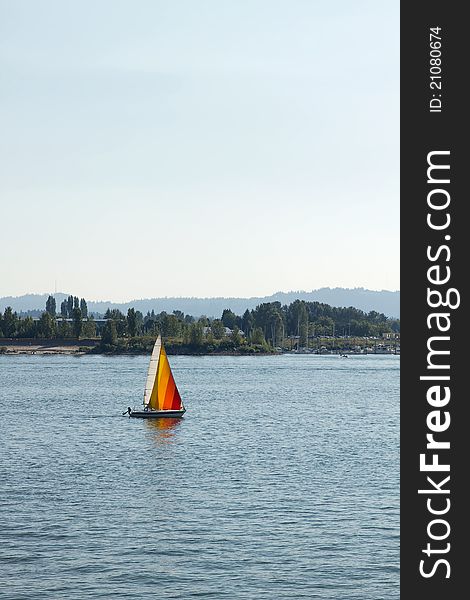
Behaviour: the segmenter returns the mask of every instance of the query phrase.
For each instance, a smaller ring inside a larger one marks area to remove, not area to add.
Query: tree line
[[[219,345],[230,340],[231,345],[250,344],[256,346],[276,348],[285,346],[287,342],[294,340],[295,347],[306,347],[309,339],[327,337],[378,337],[385,333],[398,333],[400,326],[399,320],[387,318],[384,314],[373,311],[366,313],[353,307],[335,307],[322,303],[297,300],[287,305],[276,302],[263,303],[251,310],[247,310],[241,315],[236,315],[231,309],[225,309],[220,318],[194,317],[177,310],[170,313],[163,311],[157,314],[153,310],[145,315],[133,308],[129,308],[126,315],[117,309],[108,309],[104,315],[105,325],[99,328],[92,314],[88,314],[86,299],[70,296],[62,302],[58,315],[55,298],[50,294],[46,302],[45,310],[38,319],[20,316],[8,306],[0,317],[0,337],[13,338],[45,338],[49,339],[84,338],[100,338],[102,345],[115,346],[122,339],[153,337],[160,333],[166,339],[190,346]]]

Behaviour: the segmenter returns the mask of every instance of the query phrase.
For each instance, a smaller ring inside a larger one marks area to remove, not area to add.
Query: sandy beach
[[[58,341],[42,341],[38,340],[30,341],[19,340],[17,343],[15,340],[0,340],[0,354],[29,354],[34,355],[39,354],[43,355],[60,354],[85,354],[87,350],[95,346],[96,342],[89,340],[82,340],[78,343],[75,341],[68,342],[64,340]]]

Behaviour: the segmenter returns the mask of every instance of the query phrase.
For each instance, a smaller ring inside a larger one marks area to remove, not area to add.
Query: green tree
[[[80,304],[79,299],[78,297],[74,297],[73,300],[73,307],[74,309],[78,309],[80,308]],[[73,319],[73,314],[72,317]]]
[[[277,337],[277,328],[279,324],[279,315],[281,315],[281,302],[272,302],[270,303],[263,303],[257,306],[253,312],[254,322],[255,326],[262,328],[265,339],[271,338],[271,341]]]
[[[129,308],[127,314],[127,328],[128,332],[131,337],[135,337],[137,332],[136,312],[134,308]]]
[[[242,338],[239,332],[240,331],[237,325],[235,325],[232,331],[231,335],[231,339],[235,346],[239,346],[242,342]]]
[[[127,322],[127,330],[130,336],[134,337],[141,334],[142,332],[144,321],[142,313],[139,311],[137,311],[133,308],[129,308],[128,311],[126,320]]]
[[[333,319],[330,317],[322,316],[316,320],[315,325],[315,330],[318,336],[331,336],[335,325]]]
[[[56,313],[56,302],[55,298],[51,295],[50,294],[46,302],[46,312],[52,316],[55,317]]]
[[[243,315],[242,318],[242,328],[246,335],[248,336],[250,335],[253,328],[254,323],[254,319],[252,314],[250,310],[247,309]]]
[[[188,345],[190,344],[191,330],[191,324],[189,323],[184,323],[182,332],[183,336],[183,343],[184,345]]]
[[[142,312],[138,310],[136,312],[136,327],[137,335],[142,335],[143,329],[144,318]]]
[[[225,336],[225,326],[220,319],[216,319],[212,321],[211,326],[211,330],[214,337],[214,338],[219,340],[224,338]]]
[[[44,338],[51,339],[56,336],[56,322],[54,317],[48,312],[44,312],[39,320],[37,328],[39,336]]]
[[[72,312],[72,316],[73,322],[72,324],[74,336],[78,339],[80,337],[82,329],[82,316],[81,311],[79,307],[75,307]]]
[[[60,309],[62,318],[64,318],[64,319],[68,317],[68,303],[66,299],[64,299],[61,304]]]
[[[90,315],[86,320],[82,322],[82,331],[81,333],[83,337],[88,338],[92,338],[96,337],[96,323],[92,315]]]
[[[303,300],[300,304],[298,315],[298,325],[299,345],[304,347],[307,345],[308,323],[308,314],[306,304]]]
[[[161,321],[161,331],[163,336],[168,337],[180,337],[182,328],[182,322],[173,314],[169,315],[165,312]]]
[[[109,319],[106,323],[103,329],[101,338],[102,344],[111,345],[116,345],[118,336],[117,335],[116,323],[113,319]]]
[[[86,319],[88,316],[88,309],[86,300],[83,298],[81,298],[79,307],[81,311],[82,317],[84,319]]]
[[[72,330],[69,324],[65,319],[66,318],[62,318],[58,324],[57,331],[58,337],[62,339],[66,339],[71,337],[72,335]]]
[[[191,323],[190,328],[189,344],[197,348],[203,344],[203,327],[201,323],[197,322],[195,323]]]
[[[144,316],[143,323],[143,331],[146,333],[155,333],[156,331],[156,325],[155,318],[154,314],[153,317],[149,311],[145,317]]]
[[[282,340],[284,331],[284,327],[283,316],[280,307],[273,305],[276,303],[272,303],[267,315],[268,322],[267,322],[271,343],[273,348],[282,343]]]
[[[16,312],[13,312],[11,307],[6,307],[4,312],[3,319],[3,324],[2,324],[4,336],[8,338],[14,337],[17,331],[18,325],[18,317]]]
[[[36,322],[29,315],[23,319],[19,319],[18,328],[18,336],[21,338],[33,338],[37,336],[37,329]]]
[[[251,342],[256,345],[260,345],[264,346],[266,345],[266,341],[261,327],[255,327],[253,331],[251,337]]]
[[[222,315],[221,321],[223,322],[224,326],[233,329],[234,327],[237,323],[237,316],[229,309],[224,309]]]
[[[72,313],[74,306],[74,299],[72,295],[70,295],[67,299],[67,316],[68,318],[72,318]]]
[[[115,325],[118,337],[122,337],[126,335],[127,331],[127,321],[126,317],[120,310],[116,309],[108,309],[105,314],[105,319],[112,319],[115,323]]]

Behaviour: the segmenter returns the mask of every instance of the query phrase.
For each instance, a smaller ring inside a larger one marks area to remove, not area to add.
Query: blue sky
[[[0,295],[53,291],[56,280],[58,290],[93,299],[123,300],[154,296],[249,296],[325,286],[399,289],[399,2],[226,0],[50,1],[0,0],[0,161],[0,185],[3,259],[0,263]]]

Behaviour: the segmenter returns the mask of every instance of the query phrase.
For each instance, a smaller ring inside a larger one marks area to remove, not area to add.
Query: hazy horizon
[[[131,296],[124,298],[115,299],[110,297],[94,298],[96,297],[85,297],[86,300],[94,303],[105,302],[109,302],[115,304],[123,304],[138,300],[151,300],[154,298],[197,299],[202,299],[202,300],[223,298],[246,299],[274,296],[278,294],[291,294],[300,293],[298,294],[310,293],[325,289],[354,290],[362,290],[373,292],[385,292],[396,293],[401,291],[398,289],[377,289],[365,288],[362,286],[356,286],[353,288],[346,288],[338,286],[333,287],[329,286],[322,286],[321,288],[317,288],[293,290],[278,290],[265,294],[251,294],[244,296],[228,296],[224,295],[210,296],[197,296],[191,295],[187,296],[179,295],[149,296],[145,297]],[[73,290],[68,292],[57,290],[58,291],[26,292],[21,294],[1,293],[0,298],[9,297],[16,298],[26,296],[62,295],[67,296],[71,295],[78,296]],[[78,297],[84,297],[79,294]]]
[[[236,3],[155,0],[64,3],[59,0],[0,2],[0,64],[4,83],[0,106],[1,207],[4,218],[0,272],[0,296],[65,289],[84,298],[127,299],[161,297],[262,297],[276,289],[301,290],[335,287],[398,290],[399,282],[399,7],[394,3],[346,2],[242,0]]]
[[[283,305],[289,305],[297,300],[302,300],[308,302],[317,302],[338,307],[348,307],[352,306],[367,313],[373,310],[398,319],[400,312],[400,292],[387,290],[375,291],[362,288],[349,289],[345,288],[322,288],[309,291],[301,290],[285,292],[275,292],[267,296],[233,297],[177,297],[131,298],[120,301],[114,301],[108,298],[86,298],[89,311],[102,314],[109,308],[117,308],[125,313],[131,307],[145,314],[153,310],[157,313],[164,311],[170,313],[176,310],[195,316],[205,315],[214,318],[221,315],[225,309],[229,308],[237,314],[243,314],[247,308],[251,310],[263,303],[270,302],[279,302]],[[0,312],[9,306],[17,312],[38,311],[44,310],[48,297],[48,293],[40,295],[32,294],[14,297],[0,297]],[[55,293],[57,310],[69,294],[62,292]]]

